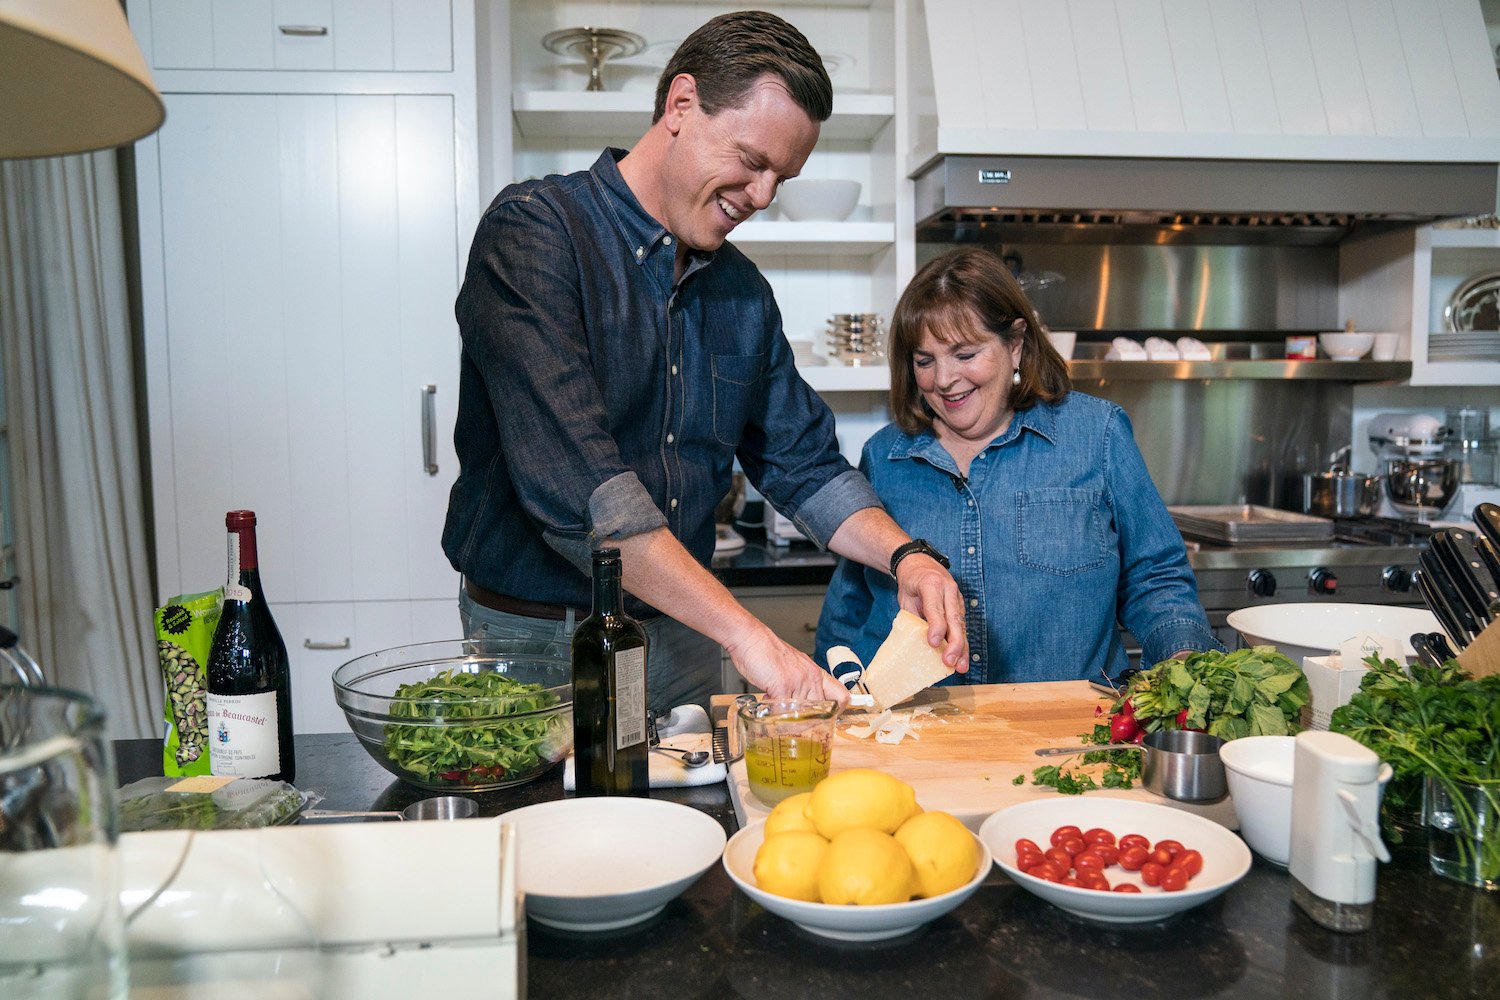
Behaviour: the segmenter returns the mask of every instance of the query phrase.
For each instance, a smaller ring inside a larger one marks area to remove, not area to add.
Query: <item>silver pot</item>
[[[1385,479],[1387,493],[1395,507],[1407,513],[1430,515],[1441,515],[1452,503],[1460,484],[1460,463],[1452,459],[1438,458],[1412,457],[1387,459]]]
[[[1376,512],[1380,502],[1381,477],[1361,474],[1340,469],[1302,475],[1302,509],[1304,513],[1326,517],[1343,517],[1366,516]]]

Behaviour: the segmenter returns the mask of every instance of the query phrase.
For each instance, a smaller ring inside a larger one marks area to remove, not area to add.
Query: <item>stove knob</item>
[[[1411,591],[1414,581],[1412,572],[1399,566],[1392,565],[1384,568],[1381,575],[1381,584],[1383,589],[1395,593],[1406,593]]]
[[[1250,593],[1255,596],[1262,597],[1272,597],[1276,594],[1277,583],[1273,574],[1263,569],[1255,569],[1248,574],[1247,582]]]
[[[1338,587],[1338,577],[1332,572],[1324,568],[1318,568],[1311,571],[1308,576],[1309,591],[1315,595],[1336,595]]]

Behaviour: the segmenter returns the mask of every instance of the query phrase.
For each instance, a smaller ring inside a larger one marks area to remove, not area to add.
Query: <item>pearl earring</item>
[[[1021,376],[1019,367],[1016,367],[1013,373],[1012,382],[1013,386],[1019,386],[1021,382]]]

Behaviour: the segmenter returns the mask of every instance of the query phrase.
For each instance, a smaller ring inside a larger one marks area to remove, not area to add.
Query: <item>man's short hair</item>
[[[832,113],[832,85],[821,58],[799,30],[776,15],[761,11],[740,11],[717,16],[690,34],[675,51],[660,77],[656,90],[653,123],[662,118],[671,81],[680,74],[690,74],[696,82],[699,102],[706,114],[713,115],[725,108],[741,105],[756,80],[769,73],[783,80],[792,98],[816,123],[826,121]]]

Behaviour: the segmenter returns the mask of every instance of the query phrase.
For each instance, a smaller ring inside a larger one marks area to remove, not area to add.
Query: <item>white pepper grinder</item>
[[[1293,901],[1319,924],[1334,931],[1353,932],[1367,930],[1372,924],[1376,891],[1376,861],[1390,861],[1390,855],[1380,836],[1378,821],[1381,794],[1393,771],[1372,751],[1343,734],[1325,731],[1305,731],[1295,737],[1290,866]]]

